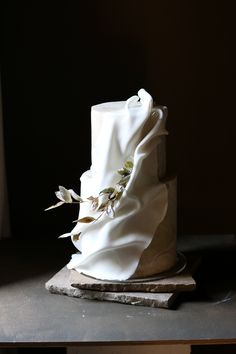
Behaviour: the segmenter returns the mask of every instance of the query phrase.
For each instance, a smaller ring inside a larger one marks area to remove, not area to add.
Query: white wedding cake
[[[142,88],[137,94],[126,101],[104,103],[93,106],[91,112],[92,138],[92,161],[91,168],[81,175],[81,195],[79,196],[72,190],[68,190],[63,187],[56,194],[61,201],[55,206],[74,201],[80,203],[79,218],[76,225],[72,231],[62,237],[71,236],[73,242],[78,251],[72,258],[67,267],[94,278],[105,280],[123,281],[132,279],[152,277],[170,270],[176,263],[176,180],[165,181],[165,139],[166,135],[165,124],[167,113],[167,107],[153,106],[152,97]]]
[[[81,203],[79,217],[79,221],[71,233],[74,244],[80,253],[73,255],[68,267],[89,276],[105,280],[124,280],[152,276],[168,270],[176,264],[176,188],[175,181],[162,182],[165,172],[165,124],[167,113],[167,107],[153,107],[152,97],[142,88],[137,94],[126,101],[105,103],[93,106],[91,112],[92,136],[92,162],[90,170],[85,172],[81,177],[81,198],[86,201]]]

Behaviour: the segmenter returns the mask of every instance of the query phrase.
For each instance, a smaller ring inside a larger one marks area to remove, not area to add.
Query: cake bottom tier
[[[131,278],[143,278],[155,275],[159,273],[165,272],[174,267],[177,261],[176,243],[177,223],[177,182],[176,178],[170,180],[166,183],[168,190],[168,206],[166,215],[163,221],[160,223],[150,244],[143,252],[138,265],[135,272]]]

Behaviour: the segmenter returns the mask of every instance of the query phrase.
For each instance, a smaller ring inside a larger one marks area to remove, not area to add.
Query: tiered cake
[[[92,167],[81,176],[81,202],[78,222],[71,233],[73,243],[79,251],[73,255],[67,267],[92,277],[100,279],[121,281],[136,278],[145,278],[165,272],[172,268],[176,262],[176,189],[175,180],[164,182],[165,176],[165,124],[167,113],[166,107],[154,107],[152,97],[142,88],[137,95],[132,97],[126,101],[105,103],[93,106],[91,112],[92,134]]]

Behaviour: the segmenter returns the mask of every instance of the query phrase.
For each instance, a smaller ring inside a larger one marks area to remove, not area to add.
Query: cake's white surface
[[[134,166],[129,182],[121,198],[115,205],[115,218],[111,219],[105,214],[94,223],[86,224],[78,223],[71,234],[82,232],[80,239],[73,244],[83,253],[73,255],[68,267],[69,269],[73,268],[83,273],[96,278],[110,280],[126,280],[134,275],[144,251],[150,244],[154,237],[158,238],[158,228],[166,217],[168,205],[168,189],[166,184],[159,181],[158,174],[158,158],[157,147],[163,137],[166,133],[165,129],[166,107],[153,108],[152,98],[145,90],[141,89],[136,96],[131,97],[128,101],[106,103],[98,105],[92,107],[91,115],[92,131],[92,164],[90,170],[85,172],[81,177],[81,196],[85,198],[92,196],[97,196],[102,189],[113,186],[119,181],[120,177],[117,172],[132,155]],[[163,263],[166,268],[171,267],[175,261],[175,251],[171,236],[166,239],[162,237],[162,241],[157,243],[159,248],[156,252],[156,259],[158,263],[158,254],[162,255],[166,253],[168,261]],[[91,211],[89,203],[82,203],[79,217],[90,215],[96,217],[96,212]],[[159,268],[164,271],[163,267],[152,268],[149,272]]]

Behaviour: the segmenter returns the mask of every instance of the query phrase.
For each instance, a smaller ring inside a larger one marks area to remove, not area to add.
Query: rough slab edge
[[[50,293],[55,294],[66,295],[72,297],[81,298],[91,300],[95,300],[115,302],[126,304],[148,306],[154,307],[169,308],[172,304],[178,294],[179,293],[155,293],[127,292],[105,292],[89,290],[82,290],[72,287],[69,281],[70,272],[65,266],[49,280],[45,285],[46,288]]]
[[[80,298],[91,300],[107,301],[133,305],[140,306],[145,306],[157,308],[166,308],[166,309],[170,308],[179,293],[154,293],[132,292],[105,292],[89,290],[82,290]]]
[[[158,293],[136,292],[113,292],[105,291],[87,290],[75,288],[71,286],[70,279],[70,273],[71,271],[64,267],[49,280],[45,285],[46,289],[50,292],[54,294],[58,294],[85,299],[116,302],[124,304],[140,305],[144,306],[166,308],[170,308],[177,296],[178,296],[179,292]],[[194,273],[197,268],[199,264],[199,259],[195,259],[192,266],[191,272]]]
[[[84,274],[81,274],[74,270],[71,271],[70,276],[70,282],[72,286],[81,290],[105,291],[124,292],[140,292],[163,293],[189,291],[193,291],[196,287],[196,283],[192,276],[192,274],[197,263],[197,258],[189,257],[187,267],[180,273],[164,278],[147,281],[146,280],[137,282],[128,282],[104,281],[85,276]],[[185,263],[186,265],[186,258]]]
[[[103,291],[111,291],[122,292],[126,291],[153,292],[165,292],[186,291],[190,291],[194,290],[196,286],[195,282],[192,278],[190,270],[191,263],[186,270],[187,261],[185,256],[178,252],[178,264],[167,272],[163,273],[159,275],[150,277],[145,279],[134,279],[123,281],[112,281],[100,280],[81,274],[74,270],[71,271],[71,286],[81,289]]]

